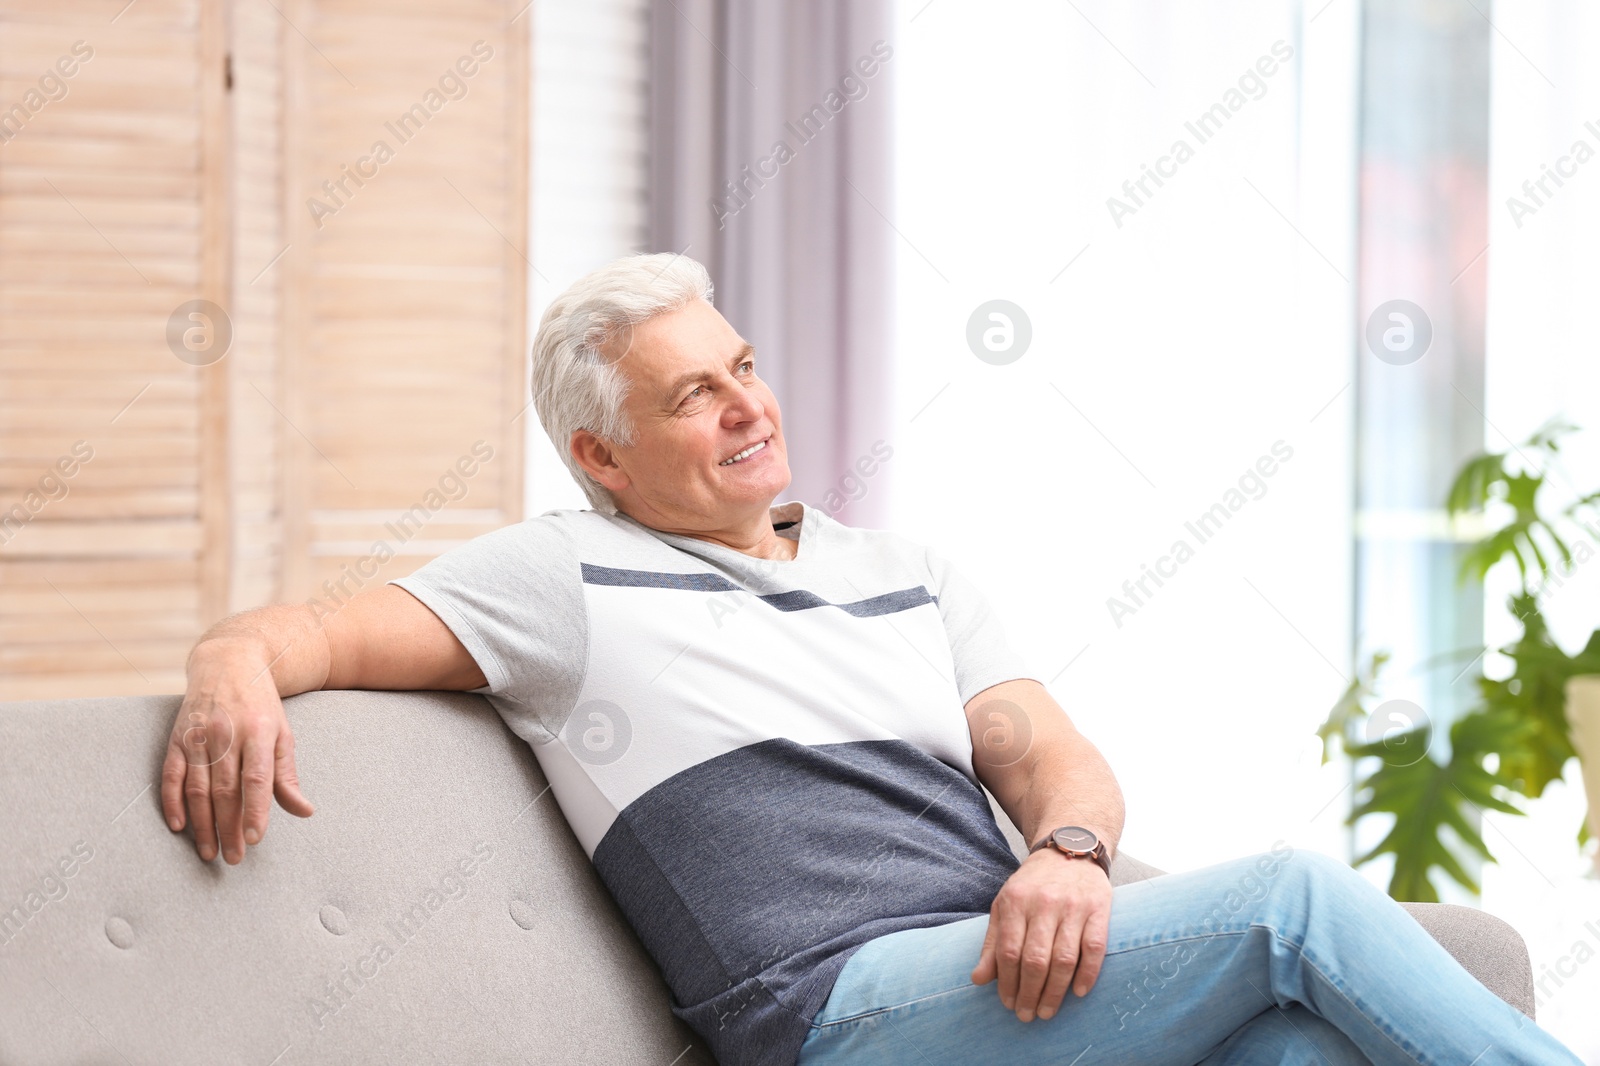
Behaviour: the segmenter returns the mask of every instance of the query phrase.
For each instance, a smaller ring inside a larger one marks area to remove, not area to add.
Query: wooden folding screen
[[[226,614],[266,602],[316,600],[324,612],[468,537],[520,519],[525,386],[527,27],[520,3],[408,0],[402,3],[115,0],[0,1],[0,699],[182,690],[184,657],[197,634]]]

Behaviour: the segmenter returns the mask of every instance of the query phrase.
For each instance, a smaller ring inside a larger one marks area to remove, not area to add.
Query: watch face
[[[1054,832],[1052,838],[1056,846],[1063,849],[1079,852],[1092,852],[1098,843],[1098,838],[1092,831],[1079,827],[1061,827]]]

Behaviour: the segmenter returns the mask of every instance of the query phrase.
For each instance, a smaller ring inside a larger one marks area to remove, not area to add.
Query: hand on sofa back
[[[398,585],[385,585],[355,594],[332,610],[310,605],[273,605],[224,619],[202,636],[188,657],[186,693],[172,726],[161,776],[161,801],[168,826],[176,833],[193,824],[196,850],[209,863],[220,849],[226,863],[236,864],[266,833],[273,796],[291,815],[310,817],[316,808],[301,792],[294,757],[294,739],[281,699],[317,689],[473,691],[487,682],[469,651],[434,613]]]

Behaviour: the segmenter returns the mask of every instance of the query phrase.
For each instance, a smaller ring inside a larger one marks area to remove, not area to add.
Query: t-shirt
[[[992,684],[1029,676],[983,595],[937,553],[894,532],[848,527],[798,500],[769,509],[775,530],[799,543],[793,560],[764,560],[709,541],[655,530],[624,514],[563,508],[480,536],[394,581],[430,608],[460,640],[488,679],[481,691],[533,752],[578,840],[670,988],[673,1012],[705,1039],[723,1066],[792,1063],[843,966],[860,945],[880,935],[983,915],[1018,864],[975,777],[965,703]]]

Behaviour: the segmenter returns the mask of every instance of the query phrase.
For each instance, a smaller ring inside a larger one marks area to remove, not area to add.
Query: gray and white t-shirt
[[[799,542],[795,560],[762,560],[714,543],[652,529],[623,514],[558,509],[482,536],[393,581],[434,611],[470,651],[489,683],[482,691],[533,752],[578,840],[669,985],[675,1013],[707,1040],[720,1063],[790,1064],[853,950],[876,936],[985,914],[1017,864],[977,782],[964,704],[987,686],[1029,675],[981,593],[935,552],[893,532],[847,527],[798,500],[770,509],[775,530]]]

